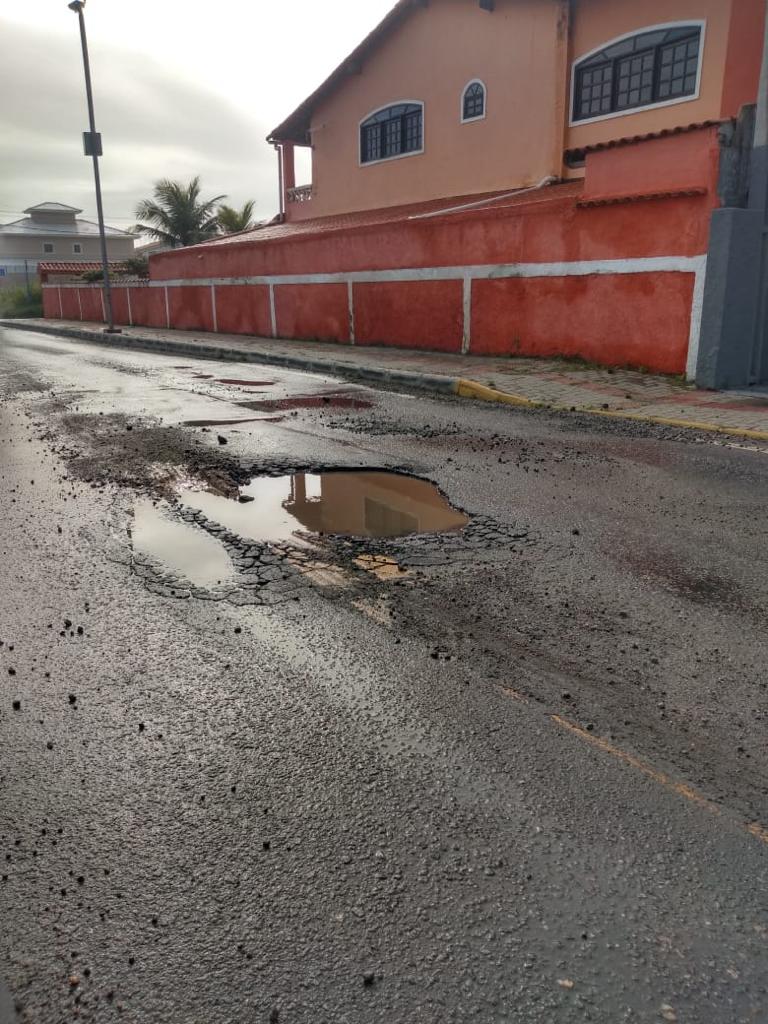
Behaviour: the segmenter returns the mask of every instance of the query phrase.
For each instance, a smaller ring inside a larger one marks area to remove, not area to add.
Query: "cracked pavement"
[[[766,449],[670,429],[376,391],[317,376],[135,353],[3,329],[0,333],[0,466],[3,578],[0,609],[0,1013],[19,1021],[268,1022],[283,1024],[441,1024],[448,1021],[738,1024],[768,1019],[766,743]],[[393,538],[322,536],[275,543],[250,539],[183,502],[184,487],[199,487],[233,501],[252,477],[352,469],[393,470],[430,480],[470,521],[462,531]],[[223,586],[196,586],[161,559],[137,553],[133,531],[142,507],[220,547],[233,572]]]

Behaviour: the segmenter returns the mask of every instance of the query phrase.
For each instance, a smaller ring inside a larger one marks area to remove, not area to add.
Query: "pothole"
[[[335,408],[361,410],[371,408],[372,402],[348,393],[327,393],[329,394],[303,395],[277,399],[265,399],[239,403],[241,407],[257,411],[263,411]]]
[[[283,542],[302,543],[302,534],[335,535],[369,538],[391,538],[423,533],[438,533],[458,530],[467,525],[469,518],[451,506],[435,485],[425,480],[393,472],[334,471],[316,474],[300,473],[275,477],[257,477],[241,488],[237,500],[190,488],[183,488],[179,493],[181,502],[241,537],[262,542]]]
[[[256,417],[240,419],[211,419],[189,420],[183,421],[183,426],[196,427],[233,426],[258,422],[280,422],[285,418],[281,416],[264,416],[262,417]]]

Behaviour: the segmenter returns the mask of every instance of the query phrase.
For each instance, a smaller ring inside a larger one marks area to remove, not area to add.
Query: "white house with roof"
[[[81,210],[61,203],[45,202],[26,209],[23,219],[0,226],[0,287],[23,284],[29,279],[36,281],[38,262],[92,263],[100,260],[99,228],[96,223],[79,217]],[[110,261],[126,259],[134,254],[134,234],[120,229],[106,226],[107,248]]]

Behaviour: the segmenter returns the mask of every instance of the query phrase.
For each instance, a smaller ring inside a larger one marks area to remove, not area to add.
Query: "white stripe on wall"
[[[211,287],[212,320],[213,326],[213,331],[216,332],[218,331],[217,311],[215,290],[216,286],[212,284]]]
[[[276,313],[274,289],[274,284],[269,283],[269,299],[270,309],[271,331],[272,337],[277,337],[277,328]]]
[[[461,351],[464,355],[470,351],[471,339],[471,311],[472,289],[472,276],[466,275],[463,280],[463,318],[462,341]]]
[[[131,290],[130,286],[125,288],[126,293],[128,314],[129,326],[133,326],[132,313],[131,301],[130,294]]]
[[[692,303],[688,352],[686,368],[686,378],[690,381],[695,380],[699,352],[707,265],[707,257],[703,256],[700,268],[696,271]]]
[[[153,282],[149,282],[149,287],[180,287],[210,285],[263,285],[274,286],[294,284],[366,283],[446,280],[520,278],[558,277],[673,272],[696,273],[706,261],[706,256],[676,257],[650,257],[629,259],[539,263],[503,264],[390,269],[374,271],[355,271],[313,274],[181,279]]]
[[[169,306],[168,287],[164,286],[166,316],[167,328],[170,329],[170,317]]]

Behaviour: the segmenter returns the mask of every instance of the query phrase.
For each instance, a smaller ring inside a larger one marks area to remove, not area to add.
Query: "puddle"
[[[298,474],[280,477],[258,477],[242,488],[236,501],[211,493],[185,488],[179,492],[184,504],[201,512],[207,517],[245,538],[261,541],[283,541],[300,539],[301,534],[338,534],[361,537],[390,537],[457,530],[469,523],[468,517],[452,508],[434,485],[424,480],[389,472],[350,472],[337,471],[318,474]]]
[[[135,517],[132,529],[132,544],[136,553],[157,561],[174,574],[195,585],[209,587],[232,580],[235,574],[234,568],[226,552],[219,542],[198,528],[166,518],[160,510],[148,500],[137,502],[134,509]]]
[[[183,426],[198,427],[233,426],[258,422],[282,422],[285,418],[281,416],[266,416],[241,419],[211,420],[188,420],[183,422]]]
[[[274,386],[276,382],[272,380],[253,380],[235,379],[219,378],[215,381],[220,384],[231,385],[238,385],[246,387],[259,387]]]
[[[241,403],[244,407],[259,411],[328,408],[369,409],[373,403],[349,394],[333,394],[321,395],[302,395],[280,399],[268,399],[245,403]]]

